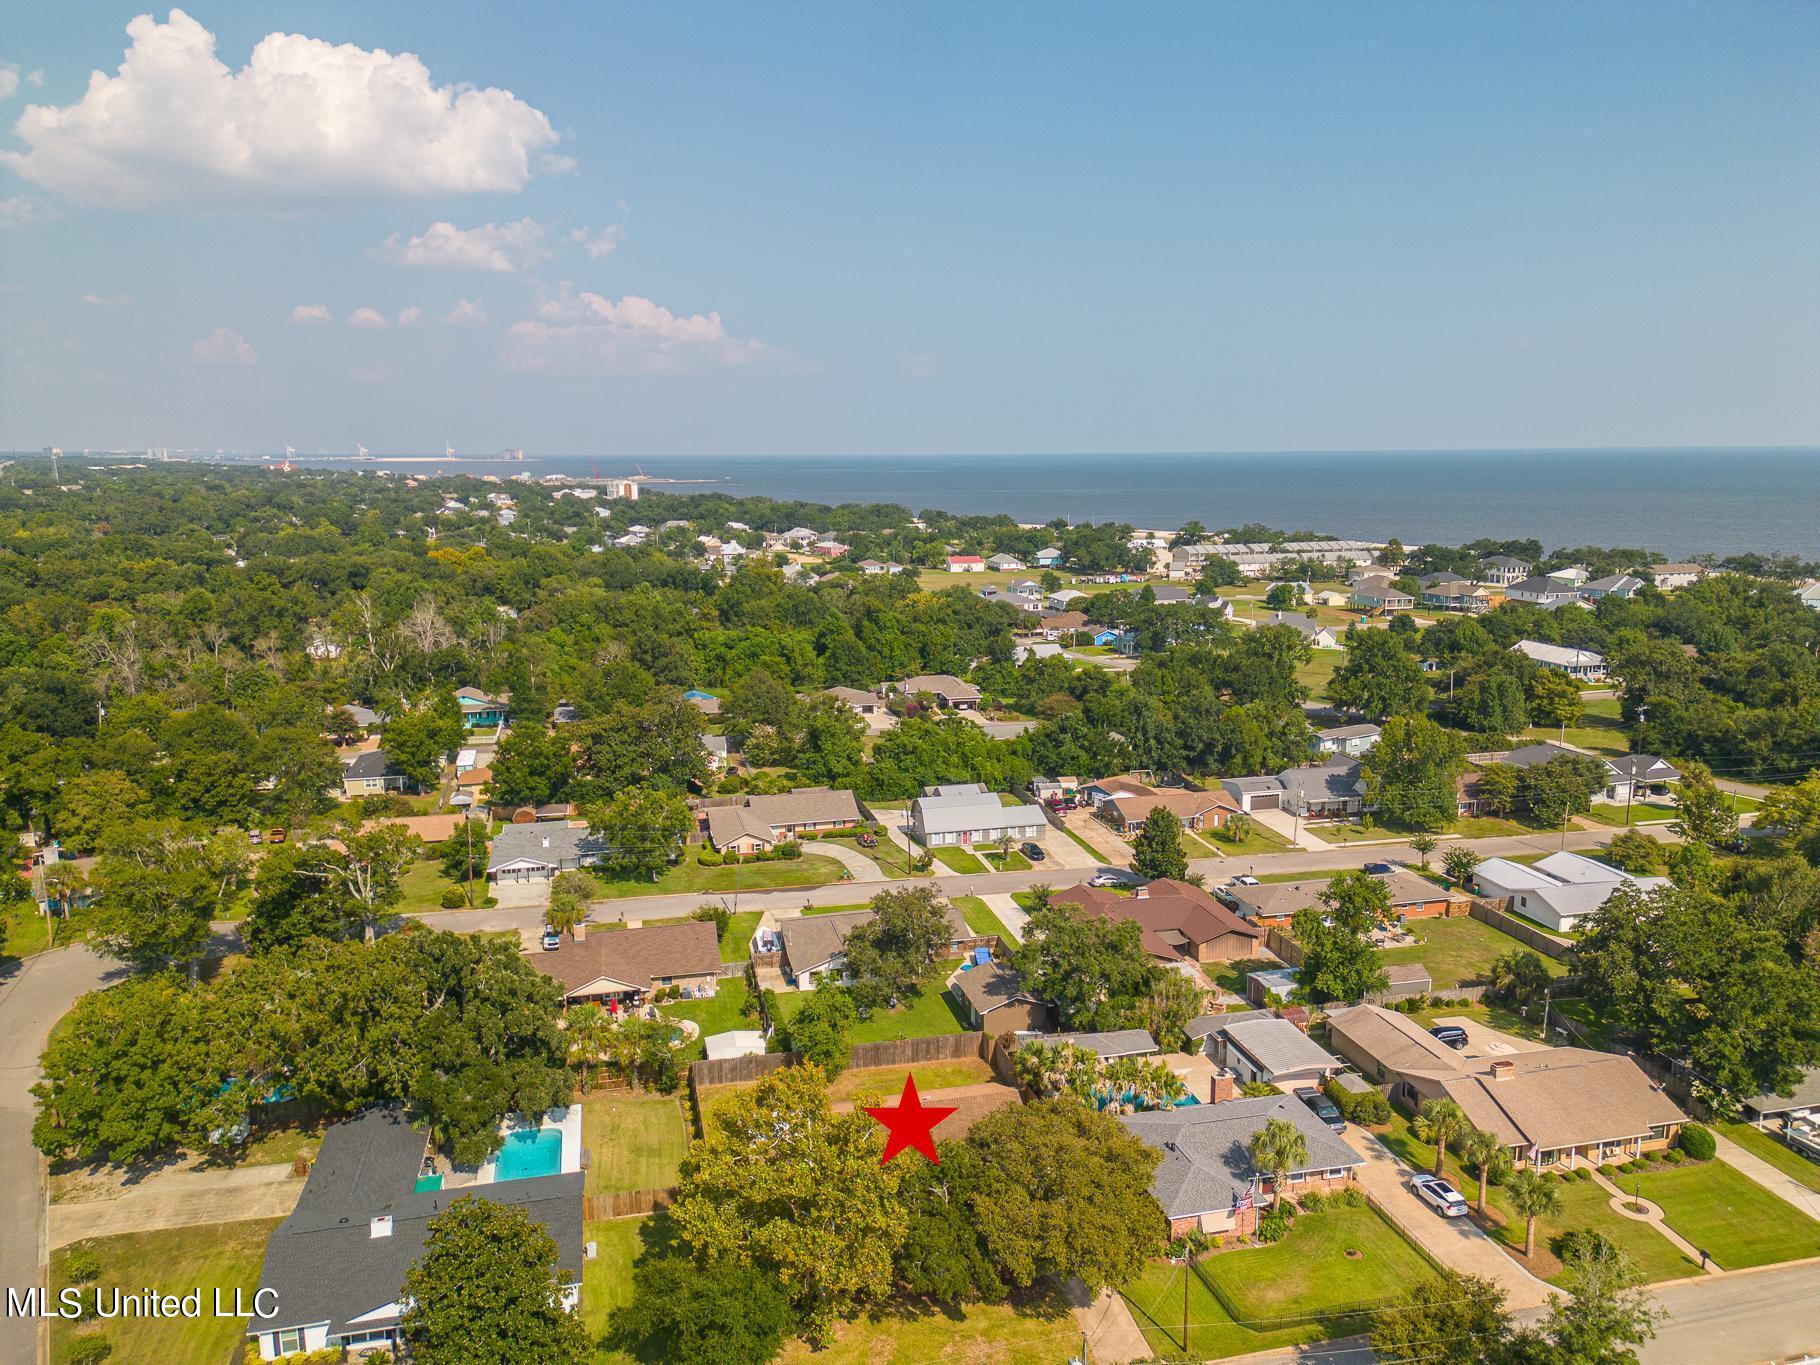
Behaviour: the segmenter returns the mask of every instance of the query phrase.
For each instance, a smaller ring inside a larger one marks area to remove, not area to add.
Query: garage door
[[[1251,795],[1250,806],[1252,810],[1279,810],[1281,794],[1276,792],[1259,792]]]

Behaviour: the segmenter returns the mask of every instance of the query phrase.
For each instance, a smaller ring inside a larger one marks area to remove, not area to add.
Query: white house
[[[1523,581],[1531,575],[1534,566],[1529,562],[1508,555],[1497,555],[1486,559],[1481,563],[1480,580],[1487,584],[1506,587]]]
[[[1530,866],[1499,858],[1489,859],[1475,867],[1473,877],[1480,895],[1491,899],[1508,898],[1513,911],[1557,932],[1571,930],[1598,909],[1622,886],[1634,886],[1645,891],[1672,884],[1664,877],[1637,877],[1575,853],[1556,852]]]
[[[1506,596],[1508,600],[1543,606],[1547,606],[1579,601],[1578,585],[1560,580],[1552,576],[1537,576],[1507,585]]]
[[[1520,640],[1512,646],[1513,651],[1521,653],[1543,667],[1558,670],[1577,680],[1594,681],[1603,679],[1606,675],[1606,658],[1595,651],[1528,640]]]
[[[947,560],[947,567],[949,572],[984,572],[986,567],[985,561],[978,555],[948,555]]]
[[[997,553],[986,560],[986,567],[994,571],[1007,572],[1022,571],[1026,567],[1022,561],[1011,555],[1003,553]]]
[[[1797,591],[1797,598],[1805,605],[1816,610],[1820,610],[1820,578],[1806,583]]]
[[[1014,843],[1043,840],[1049,827],[1041,808],[1030,804],[1005,806],[997,795],[980,783],[968,784],[948,784],[927,789],[911,806],[911,837],[926,847],[982,845],[992,846],[1008,836]]]
[[[1263,624],[1289,626],[1305,638],[1315,649],[1331,649],[1342,648],[1338,635],[1329,627],[1304,614],[1274,611],[1269,613]]]
[[[1692,563],[1670,563],[1650,566],[1649,571],[1657,587],[1665,593],[1689,586],[1701,580],[1706,572],[1702,566]]]
[[[1089,594],[1073,589],[1061,589],[1047,597],[1047,604],[1053,611],[1068,611],[1073,603],[1086,599]]]

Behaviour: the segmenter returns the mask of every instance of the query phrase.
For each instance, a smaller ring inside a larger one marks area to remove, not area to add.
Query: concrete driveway
[[[1108,866],[1128,867],[1134,855],[1129,843],[1083,807],[1063,813],[1063,820],[1067,828],[1105,855]],[[1073,845],[1087,860],[1087,865],[1097,867],[1091,856]]]
[[[1521,1038],[1486,1025],[1464,1016],[1436,1017],[1436,1025],[1454,1025],[1463,1028],[1467,1035],[1467,1045],[1462,1051],[1462,1056],[1469,1058],[1491,1057],[1544,1048],[1548,1044]]]
[[[29,1089],[39,1078],[38,1061],[50,1028],[81,995],[105,985],[118,966],[82,945],[48,952],[9,964],[9,974],[0,980],[0,1173],[0,1284],[22,1288],[43,1282],[41,1271],[46,1251],[46,1196],[43,1159],[31,1142],[31,1128],[36,1108]],[[37,1325],[33,1320],[0,1315],[0,1360],[26,1362],[36,1358]]]

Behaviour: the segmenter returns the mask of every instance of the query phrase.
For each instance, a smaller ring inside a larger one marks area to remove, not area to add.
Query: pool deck
[[[540,1122],[533,1124],[518,1115],[509,1116],[501,1128],[503,1136],[529,1129],[540,1131],[558,1130],[562,1135],[560,1174],[578,1173],[582,1168],[582,1111],[578,1104],[547,1111]],[[478,1186],[498,1182],[498,1153],[487,1159],[480,1168],[473,1183]]]

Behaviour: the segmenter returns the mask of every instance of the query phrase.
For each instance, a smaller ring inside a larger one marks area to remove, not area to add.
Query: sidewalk
[[[1725,1273],[1720,1266],[1703,1257],[1700,1250],[1665,1223],[1661,1208],[1652,1202],[1631,1196],[1623,1191],[1594,1167],[1592,1180],[1613,1196],[1613,1209],[1621,1216],[1649,1224],[1653,1227],[1694,1263],[1703,1265],[1707,1275],[1719,1275]],[[1640,1211],[1632,1209],[1633,1204],[1640,1207]]]
[[[1506,1291],[1508,1308],[1515,1311],[1544,1304],[1552,1287],[1532,1275],[1504,1251],[1468,1217],[1444,1218],[1424,1203],[1408,1187],[1409,1170],[1372,1132],[1350,1125],[1343,1139],[1367,1161],[1358,1173],[1358,1180],[1398,1226],[1444,1265],[1459,1272],[1491,1280]]]
[[[1717,1144],[1717,1157],[1772,1193],[1800,1209],[1820,1221],[1820,1193],[1810,1189],[1754,1154],[1715,1131],[1713,1135]]]

